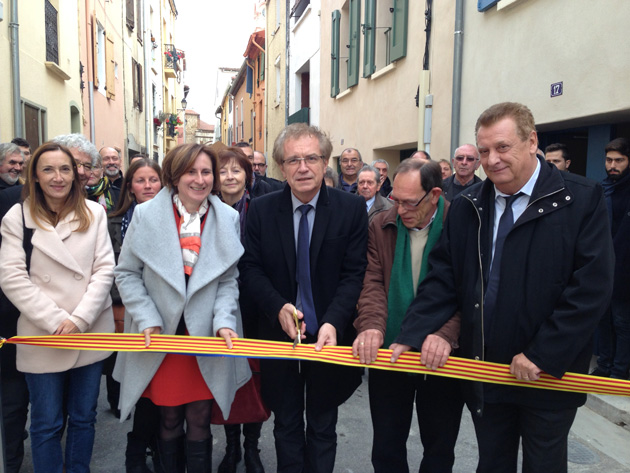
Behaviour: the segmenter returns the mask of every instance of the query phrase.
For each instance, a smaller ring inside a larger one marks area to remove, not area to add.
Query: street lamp
[[[183,144],[186,144],[186,112],[187,102],[185,97],[181,100],[181,104],[184,116],[183,119]]]

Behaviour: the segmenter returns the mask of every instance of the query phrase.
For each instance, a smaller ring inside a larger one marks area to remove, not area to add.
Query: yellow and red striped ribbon
[[[348,366],[361,367],[421,374],[428,374],[490,383],[542,389],[626,396],[630,396],[630,381],[598,377],[574,373],[566,373],[562,379],[557,379],[543,372],[538,381],[519,381],[509,371],[509,365],[454,357],[450,357],[445,366],[433,371],[420,364],[420,353],[416,352],[403,353],[395,364],[390,362],[391,350],[379,349],[377,360],[369,365],[362,365],[357,358],[353,357],[351,347],[343,346],[326,346],[317,353],[313,344],[298,344],[294,349],[292,343],[240,338],[233,340],[233,349],[228,349],[223,338],[161,335],[151,335],[151,347],[145,348],[143,334],[102,334],[92,333],[66,335],[13,337],[0,343],[35,345],[64,349],[142,352],[158,352],[208,356],[233,356],[255,358],[308,360],[325,362]]]

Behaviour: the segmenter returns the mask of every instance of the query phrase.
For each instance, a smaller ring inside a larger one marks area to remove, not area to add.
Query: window
[[[126,23],[127,27],[131,30],[133,30],[135,25],[135,20],[134,15],[135,11],[134,4],[134,0],[126,0]]]
[[[349,53],[347,69],[347,88],[357,85],[359,73],[359,35],[361,19],[360,16],[360,0],[349,0],[349,41],[348,45]]]
[[[363,29],[364,40],[363,77],[369,77],[376,71],[401,58],[406,56],[406,49],[408,22],[408,0],[365,0],[365,15]]]
[[[390,59],[392,62],[406,56],[407,33],[408,27],[408,0],[393,0],[393,10],[392,31],[390,47]]]
[[[46,61],[55,62],[53,63],[59,64],[58,55],[58,12],[49,0],[45,0],[45,22],[46,44]]]
[[[336,97],[340,92],[339,83],[340,55],[340,26],[341,14],[339,10],[335,10],[332,12],[331,35],[331,97]]]
[[[302,15],[306,9],[306,7],[310,4],[310,0],[295,0],[290,14],[295,20],[296,23]]]
[[[239,108],[237,105],[235,108],[235,112],[236,130],[236,140],[238,143],[239,139],[239,135],[238,118],[238,114]]]
[[[479,12],[483,12],[489,9],[496,4],[497,4],[499,0],[478,0],[477,5],[477,7]]]
[[[106,40],[105,31],[101,24],[97,22],[96,27],[97,29],[95,49],[95,60],[96,64],[95,71],[95,85],[101,93],[105,94],[106,90]]]
[[[281,57],[279,54],[276,59],[274,64],[275,68],[276,95],[275,102],[278,105],[281,101]]]
[[[115,95],[115,86],[116,66],[114,58],[114,42],[111,35],[107,34],[106,36],[105,53],[106,81],[106,95],[108,99],[114,99]]]
[[[142,65],[132,58],[132,71],[133,93],[133,106],[141,112],[143,109],[143,69]]]
[[[261,52],[258,57],[258,81],[264,81],[265,77],[265,53]]]
[[[276,31],[280,26],[281,20],[281,8],[283,7],[283,3],[279,0],[275,1],[275,17],[276,21],[275,23],[275,27]]]
[[[24,138],[31,144],[31,148],[35,149],[47,140],[46,119],[46,110],[38,105],[28,102],[22,100],[22,108],[24,124]]]
[[[363,78],[368,77],[375,72],[376,20],[376,0],[365,0],[365,15],[363,28],[364,42]]]
[[[136,17],[137,25],[136,31],[137,33],[137,39],[141,44],[142,42],[142,37],[143,33],[142,28],[142,1],[138,0],[136,5],[137,7],[137,19]]]

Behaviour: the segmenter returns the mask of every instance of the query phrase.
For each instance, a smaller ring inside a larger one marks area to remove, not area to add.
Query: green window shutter
[[[390,61],[392,62],[397,60],[406,56],[407,37],[408,25],[408,0],[394,0],[393,23],[390,46]]]
[[[350,0],[349,13],[349,53],[347,73],[347,84],[348,88],[357,85],[359,74],[359,53],[360,13],[360,0]]]
[[[339,10],[334,10],[332,13],[331,36],[331,97],[336,97],[339,93],[339,60],[340,52],[339,54],[340,44],[340,23],[341,15]]]
[[[265,76],[265,54],[266,53],[262,52],[259,56],[259,65],[258,63],[259,71],[259,80],[264,80]]]
[[[376,24],[376,0],[365,0],[364,48],[363,69],[363,77],[366,78],[371,76],[375,71],[375,46],[376,32],[375,28]]]

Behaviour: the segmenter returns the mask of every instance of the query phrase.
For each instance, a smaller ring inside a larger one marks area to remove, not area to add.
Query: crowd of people
[[[630,217],[630,143],[617,137],[605,147],[607,178],[600,184],[569,172],[568,147],[558,143],[540,151],[532,112],[522,104],[501,102],[482,112],[475,127],[476,144],[462,144],[450,160],[435,161],[422,149],[401,162],[390,176],[390,162],[378,159],[368,166],[357,148],[347,148],[339,155],[339,175],[329,165],[333,147],[325,131],[305,124],[288,125],[275,140],[272,155],[284,181],[266,176],[267,157],[247,144],[183,144],[168,152],[161,165],[144,155],[132,158],[123,174],[120,150],[107,146],[99,150],[80,134],[62,135],[32,151],[24,139],[0,145],[0,261],[0,336],[113,332],[142,334],[147,348],[156,334],[221,337],[228,348],[237,337],[313,344],[316,351],[345,344],[366,368],[375,361],[380,348],[392,348],[391,363],[407,350],[421,351],[421,363],[436,371],[453,355],[506,364],[517,381],[534,384],[543,371],[559,379],[567,372],[588,373],[595,340],[599,357],[593,375],[628,379],[630,367],[630,318],[627,299]],[[227,447],[217,472],[234,473],[243,457],[247,473],[264,473],[258,446],[264,413],[253,415],[242,398],[261,399],[272,413],[278,473],[333,473],[336,458],[338,409],[360,385],[364,369],[310,361],[189,356],[179,354],[66,350],[21,345],[0,350],[6,471],[18,473],[24,453],[23,440],[29,406],[32,456],[35,472],[89,472],[101,375],[106,375],[107,398],[113,413],[122,420],[134,416],[123,463],[127,473],[148,473],[147,452],[152,452],[154,471],[163,473],[212,472],[212,423],[224,424]],[[479,452],[478,472],[515,472],[522,442],[522,472],[567,472],[567,436],[585,395],[369,369],[369,404],[373,429],[372,462],[375,473],[408,472],[407,443],[415,405],[423,451],[420,472],[451,472],[464,404],[472,412]],[[487,179],[475,175],[482,165]]]

